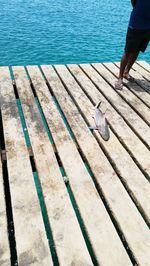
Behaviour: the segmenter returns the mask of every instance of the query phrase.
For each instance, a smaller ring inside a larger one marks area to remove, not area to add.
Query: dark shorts
[[[150,39],[150,30],[147,30],[133,29],[129,27],[127,32],[126,39],[125,52],[128,53],[139,51],[145,52],[146,49],[149,43]]]

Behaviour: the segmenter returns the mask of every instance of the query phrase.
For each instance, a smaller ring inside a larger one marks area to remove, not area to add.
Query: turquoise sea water
[[[56,0],[34,0],[30,1],[24,0],[0,0],[0,10],[1,14],[0,25],[0,65],[17,65],[40,64],[80,63],[99,62],[120,60],[123,51],[127,27],[131,9],[130,0]],[[145,54],[141,55],[140,59],[150,62],[150,45]]]

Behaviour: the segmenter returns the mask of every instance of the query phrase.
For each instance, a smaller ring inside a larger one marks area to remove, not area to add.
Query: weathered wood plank
[[[97,137],[103,146],[106,150],[118,171],[124,182],[127,186],[131,194],[135,199],[137,203],[142,209],[146,216],[148,221],[150,222],[150,184],[148,181],[135,164],[133,160],[128,153],[122,146],[117,138],[110,129],[110,138],[108,142],[104,141],[99,134],[100,133],[95,132]],[[93,106],[91,102],[85,94],[79,86],[77,89],[69,90],[71,94],[77,103],[79,107],[84,114],[89,124],[89,125],[93,125],[93,121],[91,113]],[[84,90],[88,93],[90,90],[90,96],[92,96],[92,99],[97,100],[102,97],[97,96],[94,92],[95,88],[93,84],[83,72],[77,65],[68,65],[68,67],[71,72],[75,77]],[[104,101],[102,105],[105,105]],[[110,113],[111,116],[111,110]]]
[[[13,71],[17,88],[21,102],[31,143],[37,169],[41,185],[49,219],[56,249],[60,265],[66,266],[73,265],[87,265],[85,266],[93,265],[85,243],[78,223],[67,192],[55,155],[47,134],[44,128],[44,125],[37,106],[25,71],[23,67],[13,67]],[[38,71],[38,67],[30,67],[29,65],[28,70],[30,75],[35,89],[41,92],[41,101],[44,102],[46,108],[49,109],[49,101],[50,93],[46,99],[44,91],[46,84],[41,82],[41,78]]]
[[[72,190],[81,215],[85,225],[88,235],[90,239],[96,255],[98,262],[102,265],[120,265],[120,263],[126,265],[131,265],[130,261],[115,230],[113,225],[103,204],[95,188],[93,181],[88,173],[84,164],[76,148],[76,146],[72,140],[50,95],[48,87],[46,85],[44,80],[37,67],[28,67],[29,74],[31,77],[33,83],[49,127],[55,142],[59,155],[61,159],[69,180],[70,185]],[[58,90],[62,88],[64,90],[57,81],[57,75],[56,77],[52,68],[49,74],[52,78],[55,89]],[[64,96],[62,91],[62,97],[66,102],[67,100]],[[117,254],[113,253],[116,248],[117,250]],[[44,65],[42,68],[45,69]]]
[[[39,202],[36,191],[31,167],[30,163],[23,133],[21,123],[16,104],[16,100],[14,94],[11,80],[10,76],[9,69],[5,67],[1,67],[0,70],[1,102],[1,107],[4,131],[4,135],[6,148],[7,152],[7,159],[8,171],[10,186],[10,190],[12,203],[13,213],[15,232],[17,251],[19,265],[45,265],[45,266],[54,264],[52,262],[44,226],[40,208]]]
[[[134,64],[133,68],[135,68],[133,69],[145,78],[150,82],[150,72],[149,72],[140,65],[136,63],[137,64]]]
[[[135,82],[132,82],[132,83],[124,79],[123,81],[127,86],[126,88],[125,85],[123,89],[120,93],[137,111],[149,124],[150,118],[150,95]],[[105,66],[117,77],[118,77],[118,73],[119,71],[118,66],[112,63],[104,63]],[[135,71],[131,70],[130,73],[136,80],[137,81],[136,77],[135,76],[137,73]],[[142,76],[141,78],[141,82],[143,82]],[[115,80],[113,77],[113,82],[115,82]],[[146,106],[142,103],[144,103],[148,106]],[[134,72],[136,73],[133,73]]]
[[[94,86],[90,87],[90,85],[86,87],[86,91],[88,94],[93,100],[96,103],[101,100],[104,104],[105,105],[105,109],[107,109],[107,117],[113,129],[117,134],[119,138],[125,145],[133,156],[142,167],[143,171],[150,177],[150,152],[130,128],[124,120],[118,113],[113,106],[112,106],[99,90]],[[84,65],[85,70],[86,69],[89,76],[97,85],[97,86],[103,90],[104,91],[106,87],[109,91],[109,85],[100,77],[98,73],[96,73],[92,67],[89,67]],[[117,106],[117,101],[116,104]]]
[[[2,168],[1,157],[0,160],[0,265],[3,266],[7,266],[11,265],[10,258],[10,254],[8,238],[7,224],[6,209],[5,201],[4,186],[3,181]]]
[[[55,72],[49,67],[43,66],[42,68],[55,96],[57,99],[69,123],[80,147],[85,157],[88,161],[90,167],[93,173],[107,200],[112,212],[124,234],[125,237],[128,242],[129,246],[136,258],[139,264],[144,265],[149,265],[150,257],[149,251],[150,247],[150,239],[149,230],[129,196],[122,185],[116,174],[115,174],[108,161],[99,147],[99,146],[89,131],[84,121],[78,112],[70,97],[65,91],[58,78]],[[70,74],[64,66],[55,65],[57,71],[66,85],[70,90],[77,89],[78,86]],[[81,96],[79,91],[79,95]]]
[[[145,61],[137,61],[137,63],[141,66],[148,72],[150,72],[150,64]]]
[[[149,93],[150,91],[150,84],[147,80],[143,79],[142,75],[132,69],[131,68],[130,73],[136,80],[135,86],[132,86],[135,90],[138,89],[138,94],[140,90],[141,91],[141,95],[145,93],[146,93],[147,96],[149,97],[149,95],[147,93]],[[117,62],[115,63],[118,68],[121,65],[119,64],[121,63]],[[137,86],[136,84],[137,82]],[[142,97],[144,97],[143,95]],[[133,67],[134,69],[134,66]]]

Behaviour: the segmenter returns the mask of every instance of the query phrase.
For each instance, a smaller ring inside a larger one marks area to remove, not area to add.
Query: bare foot
[[[116,81],[115,85],[115,89],[120,90],[124,89],[123,88],[123,80],[124,79],[120,78]]]

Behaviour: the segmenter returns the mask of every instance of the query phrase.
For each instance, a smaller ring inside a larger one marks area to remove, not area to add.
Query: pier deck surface
[[[50,265],[73,266],[88,266],[92,265],[119,266],[137,265],[150,266],[150,169],[150,65],[143,61],[137,61],[131,71],[131,76],[135,77],[135,82],[124,81],[123,91],[116,91],[114,86],[119,70],[119,63],[106,63],[55,65],[0,67],[0,150],[1,154],[0,163],[0,266],[18,265],[22,266],[33,265],[46,266]],[[92,131],[89,127],[94,124],[93,115],[93,107],[101,100],[101,110],[106,113],[106,117],[109,125],[110,137],[108,141],[104,141],[96,130]]]

